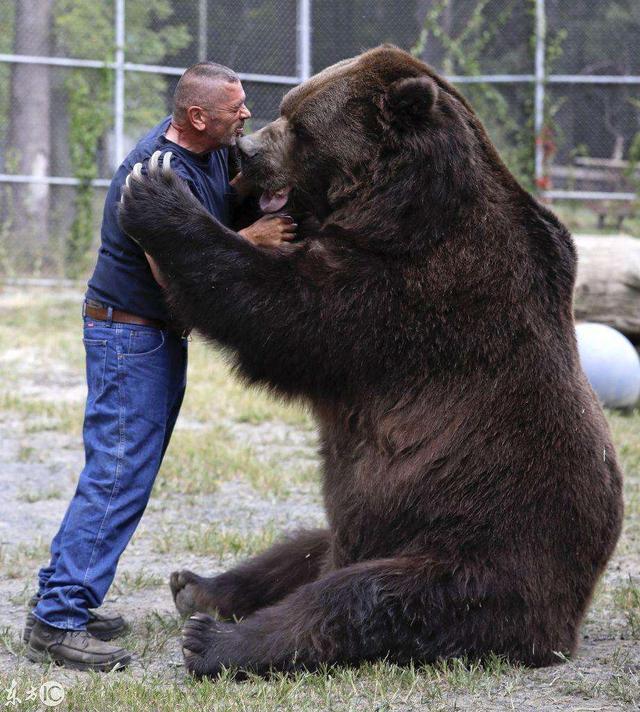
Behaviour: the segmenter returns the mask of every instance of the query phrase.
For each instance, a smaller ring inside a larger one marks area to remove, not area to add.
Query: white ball
[[[631,408],[637,403],[640,396],[640,358],[635,348],[625,336],[609,326],[589,322],[576,325],[576,333],[581,364],[593,389],[604,406],[612,408]]]

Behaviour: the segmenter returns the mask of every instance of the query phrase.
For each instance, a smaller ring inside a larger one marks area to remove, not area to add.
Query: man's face
[[[235,145],[236,139],[242,135],[244,123],[251,115],[245,104],[246,95],[240,82],[232,83],[226,82],[217,86],[210,106],[202,107],[202,120],[204,124],[204,133],[210,140],[212,150],[223,146],[230,146]]]

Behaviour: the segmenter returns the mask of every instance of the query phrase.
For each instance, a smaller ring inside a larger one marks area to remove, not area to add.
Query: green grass
[[[230,376],[228,360],[223,353],[216,351],[199,337],[195,336],[189,350],[189,385],[181,413],[184,418],[207,421],[225,418],[238,422],[257,424],[275,420],[288,424],[308,429],[314,426],[307,410],[298,404],[289,404],[273,398],[265,389],[253,387],[249,389],[238,379]]]
[[[508,690],[521,676],[519,669],[506,667],[500,661],[490,662],[484,667],[458,661],[452,666],[439,665],[421,668],[412,666],[400,667],[383,663],[366,664],[359,668],[329,668],[317,674],[301,673],[289,676],[275,675],[268,680],[252,677],[246,682],[235,682],[228,673],[218,680],[198,682],[181,678],[179,667],[161,676],[149,672],[141,679],[133,679],[127,672],[109,675],[83,674],[81,683],[67,689],[64,709],[80,712],[111,710],[174,712],[197,710],[222,710],[232,712],[317,712],[321,710],[409,710],[420,708],[432,711],[468,708],[453,705],[461,692],[465,695],[508,696]],[[56,679],[56,669],[52,669],[40,677],[27,670],[20,678],[19,692],[46,679]],[[154,643],[139,653],[143,658],[153,651]],[[152,638],[159,634],[152,626],[148,632]],[[40,709],[35,705],[27,706],[23,710]]]
[[[54,487],[44,490],[23,490],[18,493],[17,498],[20,501],[32,503],[54,499],[59,499],[63,497],[62,491],[58,487]]]
[[[24,577],[26,573],[30,573],[34,571],[37,565],[41,565],[46,560],[48,560],[50,543],[41,537],[37,537],[35,543],[14,545],[0,544],[0,573],[10,579],[19,579]]]
[[[248,482],[258,492],[284,497],[291,488],[315,481],[318,469],[314,466],[301,466],[294,463],[284,466],[279,462],[270,459],[258,458],[251,447],[238,443],[225,427],[218,425],[205,430],[177,431],[168,450],[157,481],[157,493],[178,492],[186,494],[216,493],[221,483],[240,478]]]
[[[612,412],[607,412],[607,416],[611,429],[620,465],[625,475],[624,489],[625,509],[624,532],[618,547],[618,553],[636,555],[640,549],[640,410],[636,410],[632,415],[623,415]]]
[[[175,553],[188,552],[201,556],[216,557],[221,561],[225,558],[231,556],[238,558],[244,558],[259,553],[275,542],[279,532],[277,528],[273,523],[259,531],[242,532],[217,524],[197,524],[177,531],[173,528],[168,528],[153,535],[154,545],[154,550],[159,553]]]
[[[10,413],[15,418],[21,419],[24,423],[24,432],[28,434],[46,431],[52,431],[80,436],[82,425],[82,405],[74,403],[51,401],[28,397],[9,392],[0,392],[0,412]],[[28,461],[33,453],[27,447],[21,455],[23,461]],[[3,373],[0,369],[0,378]],[[3,388],[8,384],[4,383]]]
[[[132,592],[160,586],[166,584],[166,578],[140,569],[137,573],[124,572],[117,575],[110,590],[119,595],[126,595]]]
[[[613,591],[613,597],[615,605],[621,610],[625,617],[629,629],[629,633],[632,638],[636,640],[640,639],[640,584],[630,576],[627,581],[617,586]]]

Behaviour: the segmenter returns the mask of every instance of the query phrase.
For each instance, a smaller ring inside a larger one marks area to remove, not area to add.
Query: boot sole
[[[37,663],[45,663],[52,662],[61,667],[83,671],[87,671],[92,670],[102,672],[120,671],[127,667],[131,661],[131,655],[127,653],[116,660],[103,663],[86,663],[79,661],[75,661],[64,658],[57,658],[47,651],[40,651],[28,646],[26,653],[26,657],[31,661]]]

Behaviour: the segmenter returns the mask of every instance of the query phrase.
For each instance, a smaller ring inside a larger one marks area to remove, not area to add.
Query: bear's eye
[[[304,125],[298,122],[296,122],[291,124],[291,128],[294,135],[297,139],[306,139],[310,138],[310,133]]]

